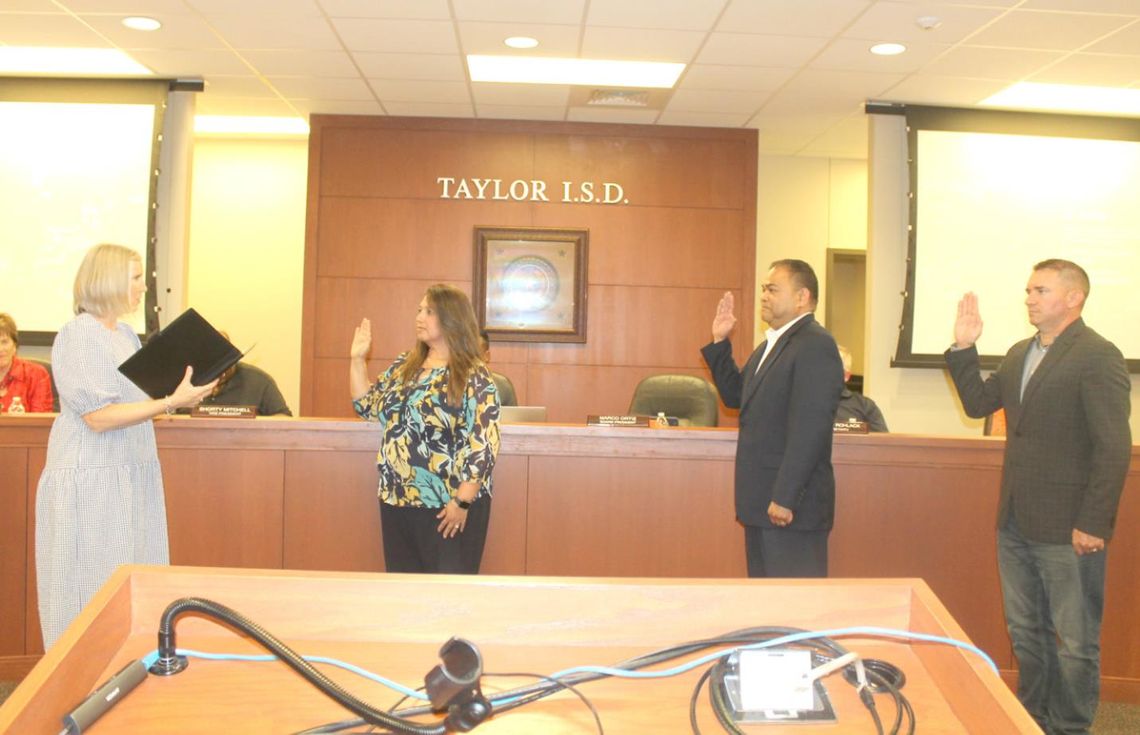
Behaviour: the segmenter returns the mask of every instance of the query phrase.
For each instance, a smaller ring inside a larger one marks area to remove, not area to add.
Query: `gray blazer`
[[[1119,500],[1131,459],[1130,406],[1130,377],[1121,351],[1078,319],[1064,330],[1051,345],[1020,396],[1024,361],[1032,339],[1017,342],[1009,351],[997,370],[982,382],[976,348],[946,352],[946,360],[966,414],[977,419],[1004,407],[1006,415],[1007,433],[997,527],[1004,527],[1012,511],[1021,533],[1031,541],[1069,545],[1073,528],[1104,539],[1112,537]]]
[[[791,530],[829,530],[834,523],[835,481],[831,458],[834,418],[843,384],[843,369],[835,341],[810,313],[787,330],[757,373],[756,369],[767,343],[762,343],[749,358],[742,371],[735,365],[729,340],[710,344],[701,349],[723,402],[730,408],[740,408],[735,473],[735,502],[737,518],[745,525],[772,528],[767,512],[770,501],[795,511]]]

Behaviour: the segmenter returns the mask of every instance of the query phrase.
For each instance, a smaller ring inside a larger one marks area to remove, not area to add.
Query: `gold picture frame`
[[[589,233],[588,229],[548,228],[524,228],[477,226],[474,232],[474,261],[473,300],[479,324],[497,341],[582,343],[586,342],[586,316],[588,247]]]

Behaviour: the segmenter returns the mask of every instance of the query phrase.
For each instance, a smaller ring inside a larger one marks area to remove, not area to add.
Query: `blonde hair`
[[[439,318],[440,327],[448,344],[450,377],[447,398],[450,405],[459,405],[465,392],[468,379],[477,366],[481,364],[483,351],[479,342],[479,332],[473,308],[467,295],[459,289],[446,284],[434,284],[428,288],[425,295],[428,303],[435,311]],[[421,340],[417,340],[406,361],[397,372],[401,382],[407,385],[415,381],[429,352],[429,346]]]
[[[120,245],[110,244],[98,244],[89,249],[85,255],[75,278],[73,293],[75,314],[89,313],[99,317],[115,317],[130,312],[130,262],[137,262],[142,266],[142,258],[136,251]]]

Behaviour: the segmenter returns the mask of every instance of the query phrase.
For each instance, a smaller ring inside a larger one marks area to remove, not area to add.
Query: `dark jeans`
[[[1018,698],[1048,735],[1088,733],[1097,709],[1100,683],[1100,633],[1104,600],[1106,551],[1077,556],[1071,545],[1036,543],[1024,538],[1012,520],[998,535],[998,554],[1006,620],[1019,668]]]
[[[776,528],[744,526],[748,577],[790,578],[797,577],[819,578],[828,576],[828,531],[800,531]]]
[[[477,499],[468,511],[464,531],[446,540],[437,529],[440,521],[435,517],[440,508],[398,507],[380,502],[382,540],[386,572],[466,574],[478,574],[489,522],[492,498],[484,496]]]

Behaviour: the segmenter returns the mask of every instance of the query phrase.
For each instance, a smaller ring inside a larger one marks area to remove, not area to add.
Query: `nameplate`
[[[191,411],[191,416],[196,417],[225,418],[253,418],[257,416],[257,410],[255,406],[249,405],[232,406],[224,405],[207,405],[194,407]]]
[[[867,422],[852,419],[847,421],[837,421],[834,423],[833,430],[834,433],[846,433],[865,434],[869,433],[869,426]]]
[[[650,427],[654,417],[633,415],[587,415],[587,426],[633,427]]]

